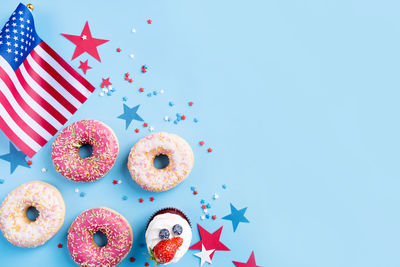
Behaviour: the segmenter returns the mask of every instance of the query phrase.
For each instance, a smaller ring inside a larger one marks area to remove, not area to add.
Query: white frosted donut
[[[192,169],[194,162],[194,157],[193,152],[189,144],[182,138],[174,134],[163,132],[159,132],[150,134],[141,139],[132,148],[128,160],[128,169],[133,179],[143,188],[150,191],[157,192],[169,190],[179,184],[188,176]],[[162,169],[156,169],[153,162],[155,157],[162,154],[168,156],[169,162],[168,166]]]
[[[65,205],[61,193],[53,186],[44,182],[38,181],[32,181],[21,185],[9,193],[0,206],[0,228],[3,234],[8,241],[17,246],[22,247],[31,248],[43,245],[58,232],[64,222],[65,210]],[[29,220],[26,214],[28,207],[34,207],[39,211],[39,215],[35,221]]]

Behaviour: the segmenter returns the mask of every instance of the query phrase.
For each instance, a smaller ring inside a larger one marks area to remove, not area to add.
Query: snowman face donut
[[[162,213],[162,211],[155,214],[148,224],[145,236],[148,249],[154,260],[159,263],[164,264],[177,263],[187,251],[191,243],[192,233],[191,227],[187,219],[183,217],[175,211]],[[163,250],[168,246],[168,252]],[[160,257],[160,254],[168,256]]]

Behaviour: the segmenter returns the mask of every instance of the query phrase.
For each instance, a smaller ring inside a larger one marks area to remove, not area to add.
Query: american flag
[[[95,89],[90,83],[79,74],[37,35],[31,11],[24,4],[20,4],[0,32],[0,128],[15,145],[29,157],[33,156],[48,142],[86,100]]]

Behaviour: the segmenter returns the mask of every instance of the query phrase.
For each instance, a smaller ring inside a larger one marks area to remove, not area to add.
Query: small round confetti
[[[199,121],[197,120],[199,119],[195,118],[192,120],[196,123]]]
[[[210,217],[210,216],[211,215],[207,214],[205,215],[208,220]]]
[[[201,204],[205,204],[205,200],[202,199],[200,202]]]
[[[128,199],[128,196],[124,195],[123,197],[122,195],[122,200],[124,200],[124,201]]]
[[[206,206],[208,209],[211,208],[211,205],[208,203]]]
[[[157,91],[153,91],[153,95],[157,95],[159,93]]]
[[[175,105],[171,100],[169,103],[170,108],[171,107]]]
[[[143,201],[142,197],[141,199],[140,197],[138,201],[140,202],[138,203],[140,203],[144,202]]]
[[[149,93],[148,92],[147,97],[151,97],[152,95],[153,94]]]
[[[197,189],[193,186],[191,186],[190,189],[192,191],[196,190]]]
[[[85,197],[86,195],[86,193],[85,192],[81,192],[80,195],[80,197]]]
[[[4,179],[0,179],[0,184],[4,184],[5,180]]]
[[[161,88],[160,93],[163,94],[164,92],[163,88],[162,90]]]
[[[227,187],[227,185],[223,184],[222,187],[224,189],[228,188]]]

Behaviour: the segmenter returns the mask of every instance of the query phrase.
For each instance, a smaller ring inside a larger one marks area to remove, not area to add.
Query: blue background
[[[89,117],[103,121],[115,130],[121,147],[116,165],[106,177],[95,183],[79,184],[67,180],[58,174],[51,165],[51,141],[34,157],[31,169],[20,167],[10,176],[8,162],[0,161],[0,173],[5,182],[0,187],[0,198],[4,199],[8,192],[22,183],[37,179],[49,182],[61,191],[67,207],[64,225],[57,235],[42,247],[31,249],[16,248],[0,236],[0,266],[72,266],[73,262],[66,248],[67,229],[76,216],[86,209],[98,206],[107,206],[120,212],[130,221],[134,234],[134,248],[120,266],[143,266],[145,259],[143,248],[145,224],[153,212],[165,206],[173,206],[183,209],[190,217],[194,225],[199,222],[211,233],[224,225],[221,240],[232,250],[228,252],[215,252],[213,266],[233,266],[232,260],[246,262],[254,249],[257,265],[278,267],[399,266],[400,237],[399,192],[399,103],[400,22],[398,1],[340,0],[266,1],[162,0],[142,1],[57,1],[31,1],[35,6],[34,14],[38,35],[77,69],[80,60],[88,59],[91,67],[85,77],[97,87],[96,91],[68,123]],[[116,118],[122,113],[122,96],[128,97],[127,105],[131,107],[140,104],[139,113],[155,130],[177,133],[190,142],[195,154],[195,165],[189,179],[169,192],[156,194],[143,191],[132,181],[126,168],[126,160],[131,146],[149,132],[136,121],[125,131],[125,121]],[[87,19],[94,37],[111,40],[98,48],[102,63],[85,54],[70,62],[75,46],[59,34],[80,34]],[[230,213],[230,201],[238,208],[248,207],[246,214],[251,223],[241,223],[234,234],[231,222],[219,219]],[[111,96],[99,97],[99,85],[102,78],[110,77],[116,92]],[[0,21],[2,26],[19,2],[7,0],[2,2]],[[201,221],[200,198],[211,203],[210,213],[218,215],[218,219]],[[190,250],[176,266],[199,266],[199,259],[192,255],[198,251]],[[189,117],[178,125],[163,121],[165,115],[173,117],[178,111]],[[0,134],[0,155],[9,151],[7,138]],[[122,79],[126,71],[135,77],[131,85]],[[149,97],[146,93],[164,89],[165,94]],[[139,73],[142,64],[149,66],[148,74]],[[76,187],[87,194],[83,199],[74,191]],[[199,195],[192,196],[190,186],[198,188]],[[113,186],[112,179],[122,179],[122,184]],[[192,243],[199,241],[196,226]],[[219,193],[220,199],[211,201],[213,193]],[[197,144],[200,140],[207,142],[203,148]],[[145,93],[138,93],[138,87],[145,87]],[[137,259],[135,263],[128,262],[131,255]],[[168,101],[172,101],[177,105],[169,108]],[[125,202],[121,198],[124,194],[130,198]],[[147,200],[152,196],[156,197],[154,203]],[[150,26],[146,22],[148,18],[154,20]],[[194,116],[200,120],[197,124],[193,122]],[[187,101],[196,103],[188,108]],[[114,52],[117,47],[122,49],[121,53]],[[57,248],[58,243],[65,245],[62,249]],[[49,170],[45,173],[40,172],[43,167]],[[205,151],[210,145],[212,153]],[[137,202],[141,196],[145,203]]]

